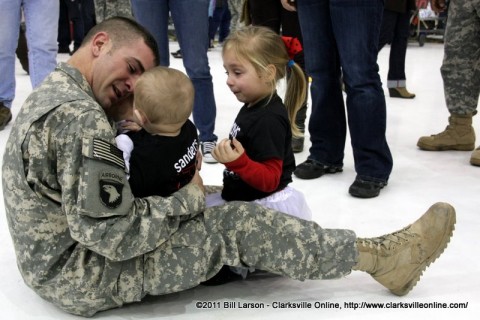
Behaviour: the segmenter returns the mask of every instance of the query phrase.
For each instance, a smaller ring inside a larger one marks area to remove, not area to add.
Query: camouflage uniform
[[[232,33],[243,26],[240,20],[242,14],[244,3],[245,0],[228,0],[228,5],[231,15],[230,32]]]
[[[188,289],[213,276],[224,265],[252,266],[296,279],[328,279],[342,277],[349,273],[357,258],[354,232],[347,230],[323,229],[313,222],[301,220],[245,202],[233,202],[224,206],[205,209],[205,197],[198,186],[191,183],[169,197],[133,198],[127,181],[122,157],[115,145],[115,131],[100,105],[96,103],[92,90],[80,71],[62,62],[39,88],[32,93],[23,106],[15,122],[8,141],[3,161],[3,190],[8,223],[16,252],[19,269],[26,283],[41,296],[69,313],[92,317],[96,312],[140,300],[146,295],[159,295]]]
[[[130,0],[94,0],[95,6],[96,22],[99,23],[106,19],[116,16],[129,17],[129,18],[133,17],[132,13]]]
[[[476,112],[480,91],[480,40],[479,36],[480,30],[480,0],[451,0],[449,6],[445,40],[444,57],[441,72],[444,83],[444,88],[447,107],[450,113],[460,115],[471,114]]]

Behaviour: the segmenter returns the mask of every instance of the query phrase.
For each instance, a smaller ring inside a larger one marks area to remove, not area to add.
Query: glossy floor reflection
[[[381,235],[401,228],[414,221],[433,203],[443,201],[451,203],[457,210],[457,227],[451,242],[443,255],[425,273],[421,280],[408,296],[399,298],[390,294],[367,274],[356,272],[341,280],[300,282],[273,276],[259,276],[254,279],[218,287],[199,287],[185,292],[158,297],[150,297],[143,302],[100,313],[95,318],[110,319],[309,319],[317,318],[328,319],[427,319],[475,319],[480,312],[479,240],[480,188],[480,168],[469,165],[470,152],[425,152],[417,149],[416,144],[419,136],[440,132],[446,127],[448,114],[444,104],[443,85],[439,70],[443,55],[443,44],[428,43],[421,47],[416,43],[410,43],[407,55],[407,67],[408,89],[418,96],[412,100],[393,99],[388,97],[386,86],[388,115],[387,136],[394,159],[394,169],[388,185],[377,198],[366,200],[352,198],[348,193],[348,188],[355,178],[350,142],[346,146],[344,172],[309,181],[294,179],[293,186],[304,192],[312,209],[314,220],[326,228],[346,228],[355,230],[360,237]],[[0,206],[0,264],[1,268],[0,289],[0,311],[3,319],[76,319],[44,301],[24,284],[17,269],[13,248],[6,221],[3,206]],[[226,137],[240,106],[226,86],[219,48],[214,48],[209,54],[217,104],[216,134],[221,138]],[[17,96],[13,106],[14,117],[31,89],[29,79],[17,63]],[[204,164],[202,170],[205,184],[221,184],[223,166],[219,164]],[[408,308],[408,304],[415,303],[468,303],[467,309]],[[378,55],[382,81],[386,83],[389,46]],[[275,308],[274,302],[311,302],[313,307],[295,309]],[[396,308],[353,308],[360,303],[397,303]],[[240,308],[230,302],[247,303],[263,303],[265,308]],[[0,133],[0,146],[2,154],[11,125]],[[298,164],[308,156],[308,142],[305,151],[295,156]],[[172,58],[171,66],[183,70],[182,60]],[[209,307],[201,309],[197,307],[197,301],[212,302]],[[480,121],[474,118],[474,126],[480,133]],[[171,43],[170,52],[178,49],[177,43]],[[69,55],[59,55],[58,60],[66,61]]]

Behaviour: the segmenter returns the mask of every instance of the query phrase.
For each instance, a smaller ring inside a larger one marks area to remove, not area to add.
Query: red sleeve
[[[239,175],[242,180],[249,185],[263,192],[270,192],[275,191],[279,184],[282,172],[283,161],[279,159],[270,159],[263,162],[256,162],[250,159],[245,152],[238,158],[234,161],[225,164],[227,169],[234,172]]]

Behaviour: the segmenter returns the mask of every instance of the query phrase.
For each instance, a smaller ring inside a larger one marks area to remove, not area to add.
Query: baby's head
[[[166,67],[159,66],[146,71],[140,77],[136,83],[134,93],[134,115],[135,121],[151,134],[170,135],[177,135],[185,122],[189,117],[193,109],[194,93],[194,88],[190,79],[182,72],[178,70]]]

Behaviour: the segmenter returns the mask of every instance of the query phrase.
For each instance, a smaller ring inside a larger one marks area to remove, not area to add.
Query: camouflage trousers
[[[90,252],[84,252],[78,255],[78,263],[74,263],[74,275],[64,270],[61,277],[70,278],[56,282],[54,287],[50,288],[51,295],[44,297],[68,312],[84,316],[91,316],[99,311],[121,306],[122,304],[141,300],[146,295],[161,295],[185,290],[196,286],[215,275],[223,265],[253,267],[299,280],[310,279],[331,279],[343,277],[351,272],[358,255],[355,243],[356,237],[353,231],[337,229],[323,229],[314,222],[298,219],[248,202],[231,202],[225,205],[209,208],[202,214],[181,223],[179,229],[164,243],[155,250],[141,257],[122,262],[111,262]],[[87,275],[98,274],[99,268],[103,268],[103,273],[91,279]],[[78,285],[71,285],[73,281],[78,281]]]
[[[244,2],[245,0],[228,0],[228,5],[231,16],[230,32],[233,32],[238,29],[243,25],[240,21],[241,16],[242,14]]]
[[[95,6],[96,22],[99,23],[106,19],[116,16],[128,17],[132,18],[133,17],[132,13],[130,0],[94,0]]]
[[[449,5],[445,41],[444,57],[441,72],[444,83],[445,96],[447,107],[450,113],[455,114],[468,114],[475,113],[478,104],[480,91],[480,0],[451,0]]]

